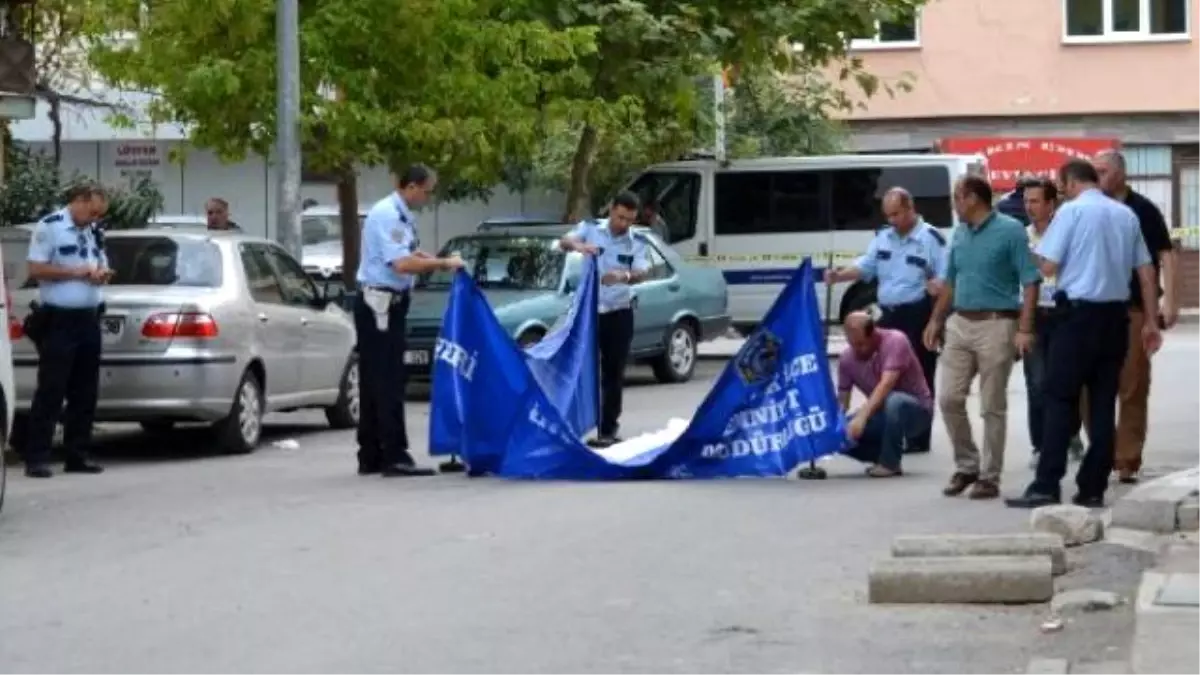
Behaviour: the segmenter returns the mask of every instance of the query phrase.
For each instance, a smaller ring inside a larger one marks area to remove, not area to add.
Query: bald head
[[[1108,196],[1121,197],[1127,191],[1126,174],[1126,162],[1122,154],[1116,150],[1106,150],[1096,154],[1092,161],[1098,176],[1098,185]]]
[[[917,217],[911,193],[902,187],[892,187],[882,197],[882,209],[889,223],[901,235],[907,234],[916,225]]]
[[[871,357],[878,347],[878,335],[872,318],[866,311],[856,311],[848,314],[843,323],[844,334],[848,344],[858,358],[867,359]]]

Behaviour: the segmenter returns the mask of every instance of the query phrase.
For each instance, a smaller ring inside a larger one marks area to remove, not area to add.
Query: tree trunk
[[[57,95],[51,94],[48,98],[49,109],[48,116],[52,126],[52,141],[53,163],[56,171],[61,172],[62,143],[63,127],[61,113],[61,101]]]
[[[573,223],[591,216],[590,189],[590,173],[598,145],[598,132],[592,125],[584,125],[572,162],[570,182],[567,198],[566,212],[564,222]]]
[[[342,271],[343,284],[347,290],[353,290],[356,286],[356,280],[360,254],[361,229],[359,221],[359,206],[357,194],[357,176],[353,166],[344,166],[338,173],[339,177],[336,186],[343,252]]]

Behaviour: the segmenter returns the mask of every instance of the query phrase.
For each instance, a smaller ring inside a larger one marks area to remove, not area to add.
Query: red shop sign
[[[1026,173],[1031,173],[1040,177],[1055,178],[1060,165],[1073,158],[1091,159],[1101,151],[1119,148],[1119,141],[1115,139],[1076,138],[959,137],[943,139],[938,143],[939,151],[949,154],[982,154],[987,158],[989,179],[995,191],[1013,190],[1017,178]]]

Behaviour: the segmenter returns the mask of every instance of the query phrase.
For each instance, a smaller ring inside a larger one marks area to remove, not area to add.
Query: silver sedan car
[[[155,229],[110,232],[105,247],[114,276],[104,291],[106,310],[101,319],[103,345],[96,421],[140,422],[147,431],[165,430],[180,422],[209,423],[222,450],[233,453],[251,452],[259,441],[264,413],[321,407],[334,428],[356,427],[359,418],[358,365],[352,319],[335,303],[329,303],[296,260],[272,241],[237,233]],[[38,293],[23,264],[30,230],[21,226],[0,232],[16,318],[26,315]],[[31,341],[15,330],[13,345],[18,417],[28,412],[35,387],[38,355]]]

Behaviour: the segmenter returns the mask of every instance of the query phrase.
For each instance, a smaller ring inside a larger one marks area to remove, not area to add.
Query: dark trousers
[[[923,299],[912,303],[882,307],[882,316],[879,322],[880,327],[898,330],[905,334],[919,361],[932,398],[936,401],[935,378],[938,354],[925,348],[923,341],[923,333],[932,313],[933,299],[927,295]],[[931,430],[927,429],[912,439],[913,446],[920,449],[930,449],[931,438]]]
[[[373,469],[412,462],[406,428],[404,404],[407,378],[404,357],[406,342],[406,321],[410,299],[406,292],[390,306],[387,331],[378,330],[374,313],[366,304],[360,291],[354,302],[354,317],[360,363],[360,418],[357,430],[359,467]]]
[[[81,462],[87,459],[96,407],[102,342],[98,311],[93,309],[62,309],[47,307],[40,310],[47,313],[43,336],[37,346],[39,357],[36,388],[30,409],[24,458],[28,467],[49,464],[54,432],[61,416],[63,421],[65,458],[68,463]]]
[[[1080,425],[1080,395],[1087,388],[1090,403],[1087,424],[1089,446],[1077,473],[1076,481],[1080,494],[1089,497],[1103,497],[1113,465],[1115,410],[1121,369],[1128,347],[1128,310],[1124,303],[1076,303],[1064,310],[1057,320],[1046,358],[1043,390],[1044,410],[1041,449],[1033,492],[1060,497],[1060,483],[1066,472],[1069,446]]]
[[[1023,367],[1026,384],[1028,427],[1031,447],[1035,453],[1040,452],[1045,421],[1044,396],[1044,388],[1046,377],[1046,367],[1056,319],[1051,310],[1037,309],[1036,338],[1032,351],[1023,358]]]
[[[630,351],[634,327],[633,309],[621,309],[599,314],[598,329],[598,339],[600,356],[601,412],[598,432],[600,436],[614,436],[617,432],[622,409],[624,375]]]
[[[886,397],[883,407],[868,419],[861,438],[842,453],[862,462],[876,464],[895,471],[900,471],[905,439],[928,435],[932,420],[932,409],[924,407],[915,396],[902,392],[893,391]]]

